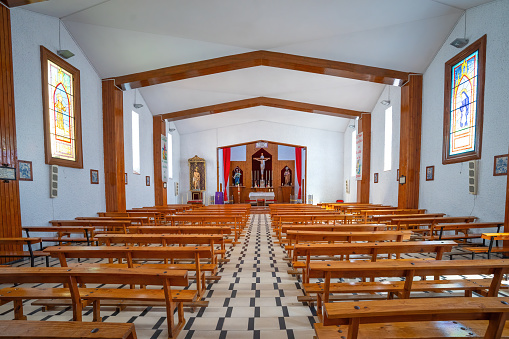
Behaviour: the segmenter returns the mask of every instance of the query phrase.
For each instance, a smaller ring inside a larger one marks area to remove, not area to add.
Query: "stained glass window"
[[[81,149],[81,131],[79,111],[79,71],[58,57],[41,46],[41,51],[44,85],[43,93],[45,130],[46,154],[46,163],[72,167],[77,167],[82,168]]]
[[[446,63],[446,95],[444,137],[445,135],[443,164],[470,160],[480,158],[483,109],[485,49],[486,38],[484,36]]]

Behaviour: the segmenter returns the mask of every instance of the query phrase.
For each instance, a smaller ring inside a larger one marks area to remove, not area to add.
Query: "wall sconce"
[[[400,176],[399,181],[400,185],[402,185],[406,183],[406,176]]]

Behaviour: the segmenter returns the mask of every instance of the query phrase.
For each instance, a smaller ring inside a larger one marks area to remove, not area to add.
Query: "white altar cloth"
[[[249,199],[252,200],[264,199],[265,200],[274,200],[275,198],[275,193],[273,192],[250,192],[249,195]]]

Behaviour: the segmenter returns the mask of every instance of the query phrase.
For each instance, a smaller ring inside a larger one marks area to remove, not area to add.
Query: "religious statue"
[[[238,167],[236,168],[235,168],[233,177],[234,181],[234,186],[240,186],[240,182],[241,174],[239,167]]]
[[[195,167],[193,174],[193,181],[192,179],[193,186],[193,190],[200,190],[200,174],[197,167]]]
[[[285,186],[289,186],[291,183],[291,174],[290,170],[287,165],[285,168],[284,177],[284,184]]]
[[[260,158],[254,158],[254,160],[256,160],[260,162],[261,176],[261,177],[263,181],[263,177],[265,168],[265,162],[271,159],[272,158],[264,158],[264,156],[265,155],[261,154]]]

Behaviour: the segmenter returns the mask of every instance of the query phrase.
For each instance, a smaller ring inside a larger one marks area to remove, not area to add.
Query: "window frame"
[[[132,109],[131,118],[131,132],[132,166],[132,170],[133,174],[137,175],[141,175],[141,149],[140,126],[140,114]],[[137,140],[135,140],[135,134],[134,117],[136,116],[138,126],[137,127]],[[136,158],[135,154],[137,149],[137,157],[138,163],[135,163]],[[135,149],[135,145],[138,147]],[[135,168],[136,166],[137,164],[138,168]],[[135,170],[138,169],[138,171]]]
[[[392,145],[393,133],[393,109],[392,105],[385,109],[384,114],[384,172],[392,170],[392,153],[393,149]],[[388,116],[390,111],[390,124],[388,124]],[[388,133],[388,129],[390,129],[390,133]]]
[[[449,164],[462,162],[479,159],[481,158],[483,122],[484,106],[485,69],[486,59],[486,46],[487,36],[484,35],[455,56],[445,63],[444,101],[443,145],[442,164]],[[477,98],[475,98],[477,106],[476,116],[475,147],[473,151],[463,153],[454,155],[449,154],[450,149],[451,101],[452,71],[452,67],[478,50],[477,92]]]
[[[81,115],[80,77],[80,71],[64,60],[41,45],[40,48],[42,77],[42,92],[44,135],[45,157],[45,164],[76,168],[83,168],[82,136]],[[73,85],[74,91],[73,96],[75,143],[75,153],[76,159],[75,161],[52,157],[51,144],[49,109],[48,70],[48,60],[72,74],[73,78]]]

